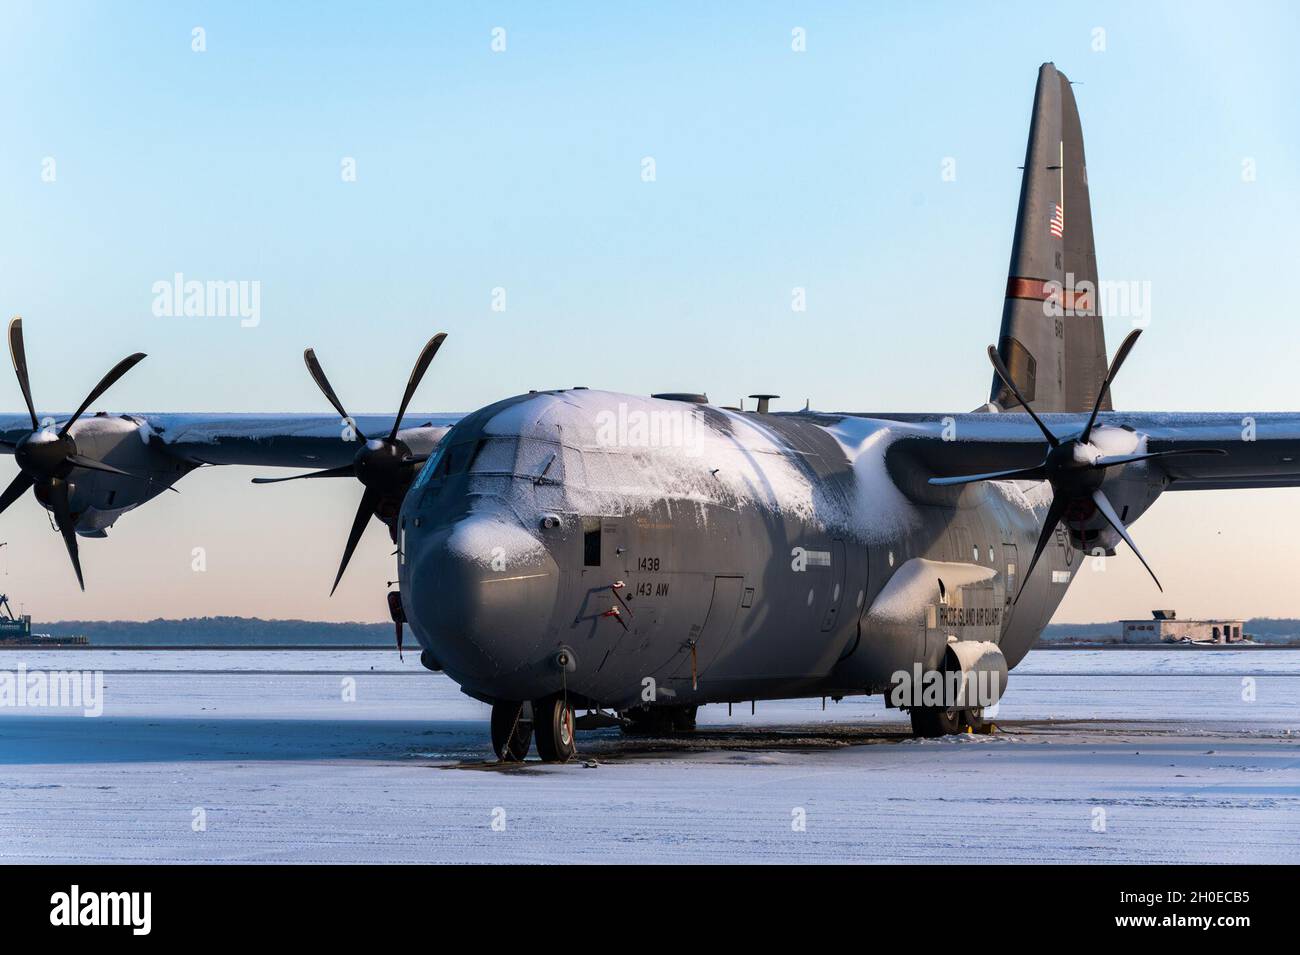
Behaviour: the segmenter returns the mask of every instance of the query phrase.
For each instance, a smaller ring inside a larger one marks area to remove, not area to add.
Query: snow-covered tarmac
[[[1300,853],[1300,650],[1190,651],[1035,651],[1013,674],[998,719],[1000,735],[915,741],[906,737],[906,721],[874,699],[786,702],[701,710],[701,732],[687,741],[632,741],[611,729],[580,736],[585,759],[565,766],[490,764],[486,707],[463,696],[449,680],[382,651],[2,651],[0,671],[96,669],[104,673],[104,713],[95,719],[64,708],[0,708],[0,862],[932,862],[936,863],[1099,862],[1294,862]]]

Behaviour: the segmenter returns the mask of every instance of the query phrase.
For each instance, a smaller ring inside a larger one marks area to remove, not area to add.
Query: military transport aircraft
[[[751,410],[717,407],[696,395],[633,396],[576,388],[519,394],[457,419],[426,419],[404,429],[407,406],[444,337],[424,346],[393,419],[350,417],[310,349],[306,367],[337,415],[84,414],[143,355],[130,355],[109,372],[72,416],[39,419],[28,380],[21,321],[13,320],[8,341],[28,415],[0,422],[0,439],[17,459],[19,474],[0,497],[1,511],[31,488],[62,534],[79,581],[78,537],[102,537],[112,522],[204,464],[315,468],[299,478],[357,478],[363,489],[334,583],[335,587],[372,515],[385,524],[397,546],[399,589],[388,595],[400,650],[403,621],[416,635],[426,667],[447,672],[470,696],[492,705],[492,744],[501,760],[523,759],[534,736],[543,760],[566,760],[576,752],[575,727],[620,724],[630,731],[688,730],[701,703],[878,693],[909,711],[916,734],[937,735],[974,727],[1059,605],[1083,560],[1111,555],[1122,541],[1137,551],[1126,529],[1165,491],[1300,485],[1300,414],[1166,414],[1111,411],[1110,387],[1139,332],[1130,333],[1107,368],[1082,134],[1070,82],[1049,63],[1038,74],[998,346],[988,349],[995,371],[990,402],[970,414],[771,413],[767,395]],[[892,696],[911,672],[956,676],[940,696]]]

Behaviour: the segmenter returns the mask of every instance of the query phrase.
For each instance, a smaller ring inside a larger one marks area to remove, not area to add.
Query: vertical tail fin
[[[1097,268],[1081,124],[1069,80],[1049,62],[1040,68],[1032,113],[998,351],[1013,380],[1038,411],[1090,411],[1106,372],[1106,352],[1097,292]],[[1003,385],[995,376],[990,400],[1006,410],[1017,406]],[[1101,407],[1111,409],[1108,396]]]

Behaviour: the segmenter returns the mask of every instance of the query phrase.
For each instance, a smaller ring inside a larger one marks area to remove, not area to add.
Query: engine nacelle
[[[1108,468],[1101,488],[1122,522],[1127,526],[1135,522],[1154,502],[1167,485],[1168,479],[1155,463],[1144,461]],[[1066,514],[1064,521],[1072,546],[1090,556],[1111,556],[1122,539],[1090,501],[1081,501],[1078,509]],[[1125,428],[1099,427],[1094,430],[1091,445],[1106,456],[1139,453],[1146,451],[1146,436]]]
[[[80,454],[128,472],[124,475],[75,468],[69,479],[70,491],[69,503],[76,522],[77,534],[88,537],[103,537],[106,531],[121,515],[160,494],[196,467],[166,452],[162,446],[149,442],[149,431],[133,417],[101,414],[80,419],[73,426],[70,433]]]

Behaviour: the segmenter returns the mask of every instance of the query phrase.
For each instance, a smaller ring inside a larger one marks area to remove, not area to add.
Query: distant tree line
[[[343,645],[390,646],[395,642],[391,623],[327,622],[293,619],[284,620],[229,616],[216,616],[142,621],[60,621],[48,623],[33,623],[33,631],[58,636],[85,635],[91,645],[110,646],[152,645],[157,646],[229,645],[248,646],[338,646]],[[1042,635],[1045,642],[1120,639],[1121,628],[1118,621],[1083,624],[1050,624]],[[1246,622],[1244,632],[1263,642],[1277,643],[1300,642],[1300,618],[1254,618]]]
[[[60,636],[85,635],[92,646],[122,646],[141,645],[164,646],[207,645],[270,646],[321,646],[362,645],[391,646],[395,641],[393,625],[355,622],[339,623],[295,619],[281,620],[228,616],[176,619],[157,619],[146,621],[60,621],[48,623],[33,623],[33,632]]]

